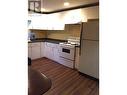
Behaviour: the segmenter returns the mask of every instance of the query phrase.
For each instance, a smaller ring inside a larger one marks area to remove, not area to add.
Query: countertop
[[[54,39],[48,38],[37,38],[35,39],[27,42],[29,43],[42,42],[48,42],[58,44],[61,42],[67,42],[67,40]]]
[[[54,39],[48,38],[37,38],[35,39],[27,42],[29,43],[42,42],[48,42],[58,44],[62,42],[67,42],[67,40]],[[76,48],[80,48],[80,46],[75,46]]]

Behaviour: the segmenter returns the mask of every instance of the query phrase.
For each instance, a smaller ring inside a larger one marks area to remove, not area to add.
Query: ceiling
[[[53,11],[67,8],[74,7],[82,5],[94,3],[99,2],[99,0],[41,0],[41,9],[45,8],[43,9],[46,9],[42,11],[45,12],[49,12]],[[65,1],[70,3],[70,5],[68,6],[64,6],[64,3]],[[33,1],[37,1],[39,0],[31,0]],[[28,0],[30,1],[32,1],[30,0]]]

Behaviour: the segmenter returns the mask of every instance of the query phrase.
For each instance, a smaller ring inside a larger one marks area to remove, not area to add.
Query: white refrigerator
[[[80,52],[80,59],[79,66],[78,70],[82,73],[86,74],[95,78],[99,79],[99,20],[97,19],[95,20],[91,20],[87,22],[83,23],[82,22],[81,35],[81,40],[80,45],[81,43]]]

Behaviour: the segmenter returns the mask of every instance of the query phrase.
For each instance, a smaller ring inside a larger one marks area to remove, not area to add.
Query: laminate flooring
[[[99,95],[99,82],[95,80],[93,80],[85,76],[78,73],[78,71],[71,69],[60,64],[49,59],[45,58],[39,58],[41,59],[34,60],[32,61],[32,65],[31,67],[46,75],[46,76],[52,80],[52,86],[49,91],[48,91],[43,95]]]

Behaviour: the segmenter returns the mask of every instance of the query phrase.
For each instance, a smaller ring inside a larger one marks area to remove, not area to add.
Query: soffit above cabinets
[[[41,1],[41,5],[40,3],[41,7],[41,11],[44,12],[53,12],[53,11],[65,9],[75,7],[89,4],[97,3],[100,1],[98,0],[27,0],[30,1]],[[69,2],[69,5],[68,6],[64,6],[64,2]]]

